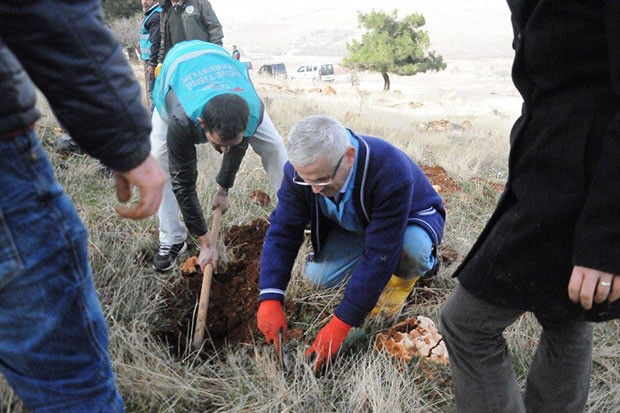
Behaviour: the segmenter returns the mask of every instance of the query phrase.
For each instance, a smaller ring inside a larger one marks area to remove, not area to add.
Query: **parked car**
[[[299,66],[296,72],[291,74],[291,79],[305,79],[314,81],[318,80],[329,81],[334,81],[334,76],[333,65],[331,64],[313,65],[315,64],[307,64]]]
[[[319,78],[323,81],[333,81],[335,80],[334,69],[333,64],[321,64],[319,71]]]
[[[278,77],[282,77],[287,78],[287,72],[286,67],[284,63],[271,63],[269,64],[265,64],[260,67],[257,74]]]

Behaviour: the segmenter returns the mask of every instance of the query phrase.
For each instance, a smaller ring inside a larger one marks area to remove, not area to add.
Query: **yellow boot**
[[[400,278],[393,274],[383,291],[376,305],[371,312],[369,316],[373,317],[380,313],[389,316],[396,314],[404,305],[415,284],[420,277],[419,276],[408,280]]]

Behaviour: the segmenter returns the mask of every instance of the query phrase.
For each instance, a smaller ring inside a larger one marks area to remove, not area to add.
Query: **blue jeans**
[[[461,413],[509,413],[584,412],[587,400],[592,358],[593,327],[591,322],[580,320],[562,320],[536,315],[542,327],[541,336],[527,375],[524,394],[522,395],[503,335],[504,330],[518,319],[525,311],[497,306],[472,295],[458,283],[443,306],[440,316],[440,328],[449,354],[457,411]]]
[[[320,253],[305,265],[305,275],[312,280],[315,285],[330,288],[341,282],[358,263],[365,245],[365,236],[364,232],[353,233],[338,227],[331,230]],[[436,259],[433,253],[433,242],[428,232],[418,225],[411,225],[406,228],[403,240],[403,251],[395,273],[399,278],[410,279],[425,274],[434,267]]]
[[[27,408],[34,412],[124,412],[123,402],[116,388],[109,355],[107,329],[95,288],[88,259],[88,242],[86,230],[70,200],[54,177],[51,165],[35,134],[31,132],[8,140],[0,140],[0,251],[0,370]]]

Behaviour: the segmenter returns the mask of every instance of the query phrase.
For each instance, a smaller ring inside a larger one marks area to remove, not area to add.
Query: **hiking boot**
[[[153,263],[153,269],[161,273],[166,272],[172,269],[175,265],[179,256],[186,251],[187,247],[186,242],[176,244],[172,245],[168,245],[160,243],[158,251],[154,258]]]

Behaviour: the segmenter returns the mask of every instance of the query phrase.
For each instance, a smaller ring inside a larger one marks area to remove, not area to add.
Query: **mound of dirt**
[[[420,166],[426,176],[434,187],[437,192],[442,196],[459,191],[460,191],[460,187],[458,185],[453,179],[449,177],[444,168],[437,166]]]

